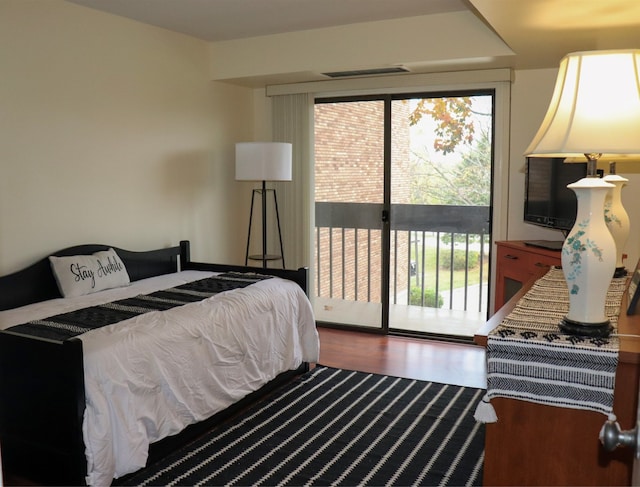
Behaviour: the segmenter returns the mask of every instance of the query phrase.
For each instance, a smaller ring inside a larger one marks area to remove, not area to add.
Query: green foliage
[[[453,233],[453,242],[463,244],[467,244],[467,236],[468,238],[468,243],[480,243],[482,240],[481,236],[476,234],[465,234]],[[446,245],[450,245],[452,241],[452,233],[444,233],[440,235],[440,242]]]
[[[461,159],[453,168],[447,169],[436,164],[419,154],[415,152],[410,162],[412,175],[411,182],[411,203],[416,204],[435,204],[469,206],[489,206],[491,189],[491,144],[488,134],[483,132],[467,152],[461,155]]]
[[[410,305],[427,307],[436,308],[441,308],[444,302],[443,297],[438,293],[437,300],[437,306],[436,303],[436,294],[434,290],[428,288],[424,290],[424,303],[422,303],[421,295],[422,289],[418,286],[412,286],[410,293]]]
[[[409,125],[416,125],[425,117],[430,117],[435,123],[433,148],[436,152],[454,155],[453,166],[440,164],[433,161],[427,148],[414,147],[410,160],[411,178],[411,204],[479,206],[489,206],[491,189],[491,130],[479,122],[480,117],[486,119],[492,114],[473,111],[474,97],[420,99],[409,116]]]
[[[453,260],[453,270],[455,271],[464,270],[467,264],[465,258],[466,252],[461,249],[454,249]],[[444,251],[441,251],[439,263],[441,269],[451,269],[451,253],[448,249]],[[479,265],[480,257],[480,252],[473,250],[469,250],[468,255],[468,269],[474,269]]]
[[[471,97],[455,97],[451,98],[443,97],[441,98],[420,99],[409,119],[411,125],[417,124],[425,114],[431,117],[436,123],[434,145],[435,150],[444,154],[453,153],[459,144],[470,144],[474,138],[475,126],[470,120],[471,112]]]
[[[456,204],[471,204],[475,206],[488,206],[490,202],[490,197],[491,167],[490,162],[491,146],[488,134],[482,133],[470,151],[462,155],[462,162],[458,164],[453,172],[453,185],[456,189],[455,196],[460,203]]]

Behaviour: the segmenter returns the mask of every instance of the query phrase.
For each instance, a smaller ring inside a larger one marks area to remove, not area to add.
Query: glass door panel
[[[469,337],[486,321],[488,298],[488,269],[490,245],[490,197],[492,158],[492,93],[480,95],[397,99],[392,101],[390,242],[389,275],[389,328],[394,331],[426,333],[439,335]]]
[[[383,304],[383,227],[382,218],[384,199],[384,102],[380,100],[319,102],[315,106],[315,256],[316,274],[314,308],[317,321],[375,328],[382,328]]]

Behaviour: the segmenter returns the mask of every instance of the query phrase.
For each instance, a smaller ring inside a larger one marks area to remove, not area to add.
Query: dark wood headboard
[[[124,263],[132,282],[151,277],[176,272],[180,270],[202,270],[218,272],[230,271],[263,273],[289,279],[299,284],[306,294],[308,290],[308,268],[301,268],[296,270],[270,269],[233,265],[192,262],[190,255],[190,241],[184,240],[177,246],[148,251],[131,251],[108,245],[98,244],[86,244],[66,248],[49,255],[58,256],[88,255],[111,248],[115,250]],[[14,273],[0,277],[0,311],[61,297],[47,256],[27,267]]]
[[[141,252],[124,250],[113,246],[98,244],[80,245],[66,248],[49,255],[58,256],[88,255],[111,248],[115,250],[125,265],[131,281],[135,281],[154,276],[176,272],[179,268],[179,262],[187,262],[188,256],[181,257],[181,250],[189,248],[189,241],[182,241],[181,245],[162,249]],[[47,256],[27,267],[14,273],[0,277],[0,311],[38,302],[61,297],[60,293]]]

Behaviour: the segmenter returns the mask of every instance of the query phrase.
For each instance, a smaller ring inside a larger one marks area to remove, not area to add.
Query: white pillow
[[[83,255],[63,257],[50,256],[49,260],[62,297],[72,297],[84,295],[112,288],[126,286],[131,282],[123,262],[112,247],[108,250],[97,252],[91,255]]]

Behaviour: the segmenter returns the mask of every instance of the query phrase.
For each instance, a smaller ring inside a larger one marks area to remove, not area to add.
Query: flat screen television
[[[524,220],[529,223],[560,230],[566,235],[572,228],[575,222],[577,207],[577,200],[575,194],[567,185],[585,177],[587,173],[587,163],[564,163],[564,158],[550,158],[528,157],[526,166]]]

